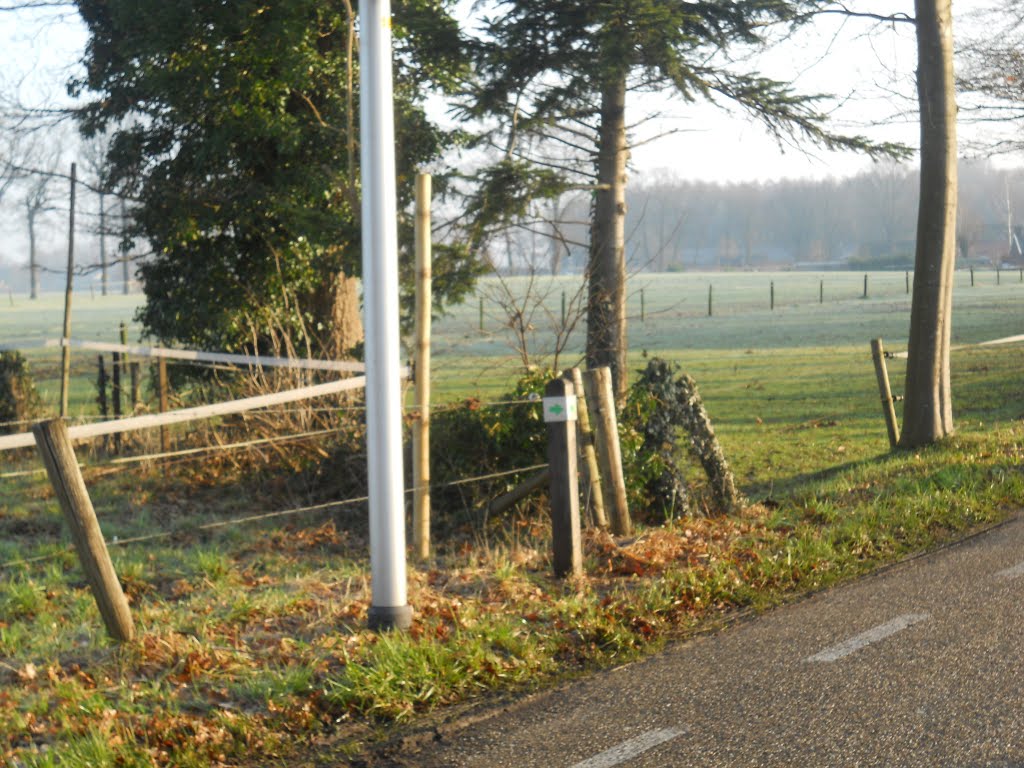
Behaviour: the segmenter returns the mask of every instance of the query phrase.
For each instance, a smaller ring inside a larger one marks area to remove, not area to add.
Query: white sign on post
[[[544,422],[547,423],[573,421],[577,421],[577,397],[574,395],[562,397],[544,397],[542,402]]]

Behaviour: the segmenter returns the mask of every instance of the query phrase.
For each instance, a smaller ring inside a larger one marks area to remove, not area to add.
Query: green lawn
[[[567,584],[550,577],[549,532],[542,504],[490,518],[481,510],[436,509],[439,557],[409,571],[414,628],[405,635],[378,636],[365,629],[369,594],[365,510],[361,504],[236,523],[229,522],[321,501],[323,486],[362,458],[319,464],[330,441],[162,463],[115,465],[104,455],[90,456],[85,477],[140,632],[137,640],[117,649],[107,641],[45,477],[0,478],[0,755],[6,764],[32,766],[173,766],[337,764],[434,708],[478,698],[495,689],[529,690],[599,666],[621,663],[722,621],[738,609],[759,610],[990,525],[1019,508],[1024,497],[1024,345],[968,347],[952,353],[956,436],[924,451],[889,452],[868,340],[880,335],[894,351],[904,345],[909,309],[902,274],[871,274],[865,300],[862,274],[827,273],[825,304],[818,304],[819,275],[743,274],[636,276],[632,289],[631,368],[641,368],[645,352],[673,359],[695,378],[742,491],[753,503],[735,517],[646,521],[630,543],[588,530],[585,579]],[[481,334],[478,303],[474,299],[436,324],[435,397],[440,404],[474,396],[486,402],[507,391],[522,369],[492,306]],[[978,272],[974,288],[958,274],[953,341],[964,344],[1018,334],[1024,325],[1024,284]],[[47,337],[62,304],[48,300],[36,310],[0,310],[4,338]],[[89,315],[83,298],[80,329],[85,337],[116,341],[118,321],[131,318],[130,303],[113,296]],[[562,289],[572,282],[561,278],[536,312],[530,358],[544,365],[550,318],[560,321]],[[39,466],[32,452],[0,455],[2,471]],[[180,437],[198,444],[215,436],[196,427]],[[89,374],[76,385],[82,410],[88,408]],[[890,360],[893,389],[902,389],[902,364]],[[707,283],[715,284],[715,315],[706,317]],[[562,364],[577,362],[580,338],[573,338]],[[775,281],[776,309],[767,309],[768,282]],[[643,286],[646,322],[639,320],[639,287]],[[88,357],[75,355],[76,365],[88,370]]]

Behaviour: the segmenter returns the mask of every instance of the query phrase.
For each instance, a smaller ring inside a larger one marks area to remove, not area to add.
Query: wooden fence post
[[[896,418],[895,409],[885,362],[882,340],[878,338],[871,341],[872,354],[888,436],[891,448],[895,449],[899,441],[899,428]]]
[[[158,379],[159,413],[165,413],[168,409],[168,382],[166,358],[160,357],[158,360]],[[161,451],[166,453],[170,450],[169,435],[167,426],[160,426],[160,435]]]
[[[576,425],[576,400],[573,383],[560,377],[546,384],[543,402],[544,420],[547,426],[553,558],[553,570],[557,577],[582,575],[582,549],[579,512],[579,494],[577,468]]]
[[[121,354],[118,352],[112,352],[112,375],[111,398],[114,420],[122,418],[122,397],[121,374]],[[113,449],[115,453],[120,453],[122,442],[122,436],[120,432],[113,434]]]
[[[770,281],[770,310],[774,311],[775,296],[774,281]]]
[[[134,361],[129,364],[130,382],[130,390],[132,413],[137,412],[140,400],[140,362]]]
[[[824,280],[821,278],[819,286],[819,304],[823,304],[824,292]]]
[[[974,287],[975,283],[974,274],[974,270],[973,266],[971,267],[970,268],[970,281],[971,287]]]
[[[868,274],[865,273],[863,281],[863,294],[862,299],[868,299]]]
[[[484,301],[483,297],[479,297],[479,331],[482,332],[484,331]]]
[[[129,606],[111,562],[104,539],[69,439],[66,424],[61,418],[35,424],[33,429],[38,449],[71,532],[79,558],[107,629],[111,637],[120,642],[130,641],[134,635],[134,628]]]
[[[431,175],[419,174],[416,181],[415,236],[416,265],[415,320],[415,405],[417,416],[412,425],[413,455],[413,546],[415,557],[425,562],[430,556],[430,530],[431,508],[430,483],[430,421],[432,274],[431,205]]]
[[[583,379],[587,400],[594,417],[592,424],[595,434],[595,439],[606,513],[608,513],[613,533],[619,536],[628,536],[632,529],[623,475],[614,396],[610,368],[601,367],[584,372]]]
[[[713,313],[713,286],[709,283],[708,290],[708,316],[711,317]]]
[[[579,444],[582,448],[587,488],[588,508],[593,511],[594,522],[597,527],[608,528],[608,522],[602,490],[601,476],[595,446],[594,432],[591,425],[581,370],[575,367],[570,370],[577,399]]]
[[[644,323],[646,322],[646,311],[645,292],[644,288],[640,288],[640,293],[641,322]]]
[[[909,271],[905,271],[905,292],[908,296],[910,293],[910,286]]]

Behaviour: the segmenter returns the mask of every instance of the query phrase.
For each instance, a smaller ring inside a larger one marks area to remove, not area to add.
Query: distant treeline
[[[908,164],[880,163],[858,175],[843,179],[732,183],[692,182],[666,175],[635,177],[627,199],[627,256],[631,269],[655,271],[789,267],[827,268],[904,269],[913,264],[918,194],[918,172]],[[961,163],[958,233],[959,260],[978,265],[1020,262],[1011,251],[1011,233],[1024,220],[1024,169],[1001,170],[986,162]],[[579,194],[552,209],[552,217],[563,223],[549,227],[559,236],[544,246],[536,241],[521,252],[532,254],[533,268],[561,272],[578,272],[585,263],[586,215],[589,199]]]

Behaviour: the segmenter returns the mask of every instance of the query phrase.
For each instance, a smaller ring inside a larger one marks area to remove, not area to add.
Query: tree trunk
[[[626,72],[609,77],[602,88],[597,169],[598,188],[595,195],[591,226],[589,254],[589,281],[586,357],[588,368],[607,366],[611,369],[616,399],[621,400],[625,397],[627,381],[626,361],[627,343],[626,333],[625,198],[627,151],[625,129]]]
[[[951,0],[915,0],[918,44],[918,88],[920,108],[921,140],[920,197],[905,397],[904,424],[899,446],[911,448],[936,441],[953,431],[949,362],[953,269],[955,264],[957,187],[956,111],[952,57],[953,52]]]
[[[101,295],[105,297],[108,293],[108,268],[106,248],[106,232],[105,209],[105,195],[102,191],[99,195],[99,210],[100,234],[99,241],[101,272]]]
[[[353,348],[364,340],[364,331],[362,321],[358,287],[360,281],[339,271],[329,285],[325,285],[322,293],[315,299],[321,308],[317,315],[329,319],[328,336],[322,340],[324,354],[330,359],[339,360],[351,359]]]

